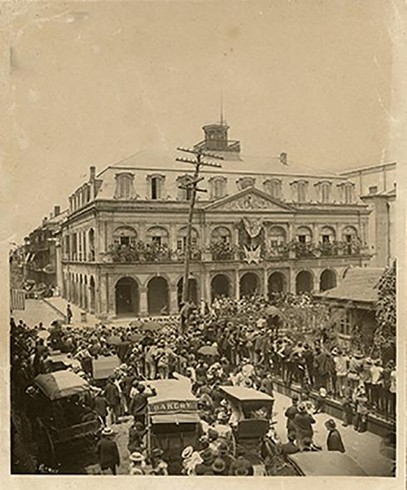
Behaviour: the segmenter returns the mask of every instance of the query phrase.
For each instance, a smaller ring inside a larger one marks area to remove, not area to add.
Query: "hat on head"
[[[212,469],[215,474],[218,473],[222,473],[225,471],[226,467],[225,461],[219,457],[215,459],[212,465]]]
[[[114,434],[113,430],[109,427],[106,427],[102,430],[101,435],[104,436],[110,436]]]
[[[214,452],[208,446],[201,454],[201,458],[203,459],[204,463],[207,463],[211,464],[213,461],[215,457]]]
[[[151,453],[152,456],[157,458],[163,456],[164,452],[161,448],[155,448]]]
[[[138,463],[144,462],[145,458],[142,453],[138,452],[133,452],[130,456],[129,458],[131,462]]]
[[[325,426],[329,429],[332,430],[336,428],[336,423],[334,419],[329,419],[325,422]]]
[[[194,451],[194,448],[192,446],[188,446],[183,450],[181,455],[183,459],[187,459],[191,457]]]
[[[222,440],[218,446],[218,451],[220,455],[222,455],[227,454],[229,449],[226,441]]]

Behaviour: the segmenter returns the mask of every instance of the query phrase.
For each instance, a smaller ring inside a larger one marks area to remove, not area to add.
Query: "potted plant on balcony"
[[[208,248],[210,253],[212,254],[212,260],[229,260],[233,259],[234,253],[234,249],[228,241],[219,240],[211,243]]]

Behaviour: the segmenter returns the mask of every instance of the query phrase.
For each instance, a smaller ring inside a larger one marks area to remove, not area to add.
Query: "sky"
[[[394,6],[386,0],[362,0],[172,1],[136,2],[40,2],[3,6],[2,35],[8,49],[1,54],[7,65],[8,126],[7,147],[2,152],[2,200],[11,219],[2,228],[2,237],[17,242],[38,225],[57,203],[66,208],[68,196],[87,178],[90,165],[95,165],[99,171],[143,149],[172,150],[178,146],[189,146],[202,140],[202,125],[219,120],[221,93],[231,138],[240,140],[244,154],[275,156],[285,151],[293,162],[336,171],[396,160],[397,153],[391,137],[395,121],[394,56]]]

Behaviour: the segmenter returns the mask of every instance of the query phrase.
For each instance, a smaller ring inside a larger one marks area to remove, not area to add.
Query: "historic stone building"
[[[190,294],[193,301],[208,300],[222,294],[237,297],[253,293],[266,294],[275,291],[321,291],[334,288],[348,266],[365,266],[370,258],[367,244],[368,206],[359,199],[353,182],[342,176],[309,171],[290,162],[284,153],[278,158],[254,158],[241,155],[240,142],[228,140],[228,127],[222,123],[204,126],[205,139],[196,146],[224,155],[221,169],[205,167],[201,173],[205,179],[200,185],[208,193],[200,193],[194,212],[190,274]],[[89,179],[69,197],[69,212],[61,232],[63,280],[63,295],[70,301],[102,317],[149,315],[177,312],[182,284],[184,251],[190,192],[182,185],[190,178],[193,166],[175,161],[175,155],[145,150],[96,174],[96,168],[91,166]]]

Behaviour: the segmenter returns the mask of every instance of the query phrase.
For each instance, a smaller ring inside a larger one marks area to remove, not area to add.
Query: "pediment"
[[[250,187],[231,196],[220,199],[205,206],[205,211],[243,211],[247,212],[254,211],[256,212],[267,211],[286,212],[291,213],[295,210],[290,206],[278,200],[273,198],[266,193],[254,187]]]

